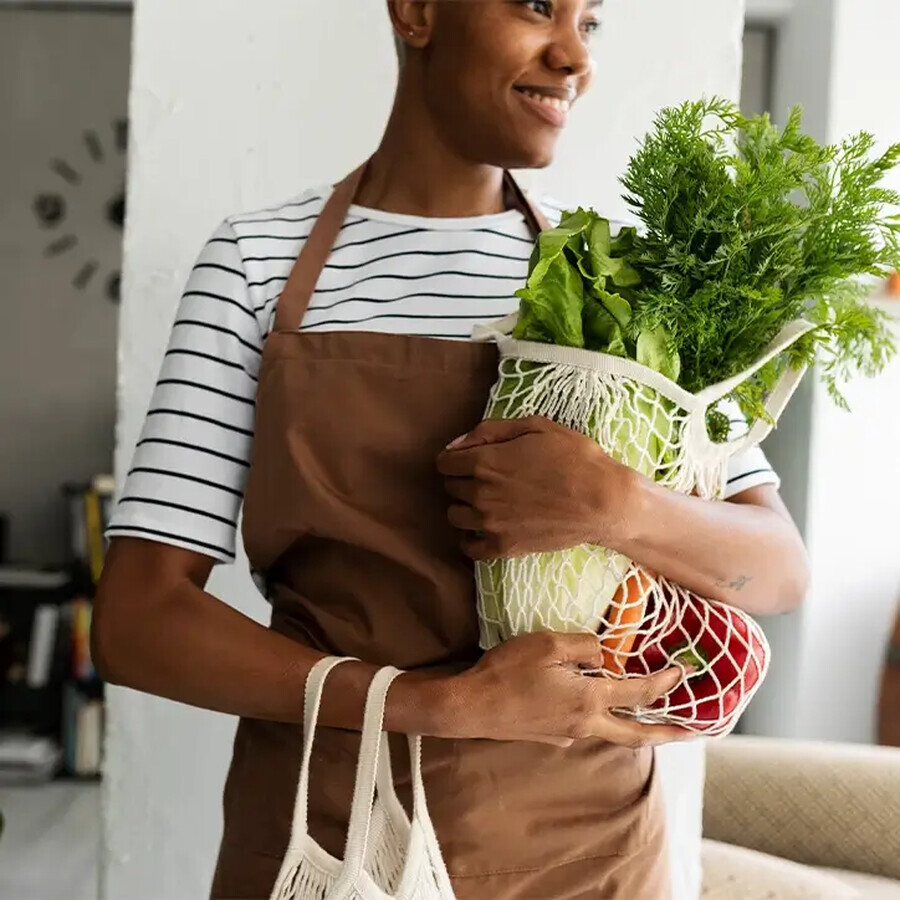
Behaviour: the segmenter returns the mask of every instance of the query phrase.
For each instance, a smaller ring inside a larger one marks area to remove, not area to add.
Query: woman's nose
[[[589,47],[584,35],[578,26],[560,25],[547,50],[547,63],[554,71],[564,71],[573,76],[578,77],[587,75],[592,71],[593,61]]]

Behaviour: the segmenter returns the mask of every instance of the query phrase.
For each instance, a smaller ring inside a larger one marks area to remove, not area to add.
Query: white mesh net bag
[[[674,664],[693,665],[699,672],[654,708],[627,711],[647,721],[678,723],[708,736],[729,732],[765,675],[770,654],[761,628],[746,614],[699,597],[635,565],[628,558],[598,546],[586,545],[569,550],[476,564],[481,647],[486,650],[517,635],[543,631],[598,633],[604,647],[604,674],[622,678],[642,676]],[[801,320],[787,325],[753,366],[731,378],[693,395],[661,374],[634,361],[587,350],[514,340],[509,336],[518,318],[513,316],[489,327],[476,328],[475,339],[496,341],[500,351],[499,377],[492,391],[484,418],[503,419],[543,416],[591,437],[609,455],[673,490],[715,500],[723,494],[730,457],[759,443],[769,434],[806,372],[785,364],[765,406],[771,421],[758,420],[739,438],[722,443],[713,442],[707,430],[707,412],[773,359],[778,358],[814,326]]]
[[[390,666],[377,671],[368,692],[344,858],[336,859],[313,840],[308,828],[308,789],[313,746],[324,684],[333,668],[349,659],[325,658],[312,669],[306,682],[303,751],[290,840],[270,900],[419,900],[453,900],[453,891],[427,807],[421,764],[421,738],[409,735],[413,808],[411,820],[398,798],[394,786],[387,735],[383,730],[385,704],[389,687],[401,673]]]

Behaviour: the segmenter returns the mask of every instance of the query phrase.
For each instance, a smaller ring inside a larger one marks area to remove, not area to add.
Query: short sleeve
[[[206,244],[194,268],[179,305],[158,380],[121,497],[112,516],[107,535],[140,537],[200,552],[220,562],[234,561],[237,523],[251,457],[257,385],[263,342],[261,327],[252,306],[237,237],[232,227],[225,222]]]
[[[764,452],[759,448],[754,448],[735,455],[730,462],[725,490],[723,495],[724,499],[728,499],[752,488],[764,485],[774,485],[776,489],[780,487],[780,478],[769,462]]]
[[[758,446],[736,454],[729,463],[726,485],[723,496],[726,500],[752,488],[764,485],[780,486],[780,479],[764,453]],[[729,416],[731,424],[731,438],[735,439],[746,432],[747,422],[736,403],[724,403],[721,410]]]

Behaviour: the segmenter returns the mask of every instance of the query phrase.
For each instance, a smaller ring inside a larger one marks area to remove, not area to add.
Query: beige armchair
[[[703,855],[705,900],[857,900],[900,900],[900,749],[736,737],[708,744]]]

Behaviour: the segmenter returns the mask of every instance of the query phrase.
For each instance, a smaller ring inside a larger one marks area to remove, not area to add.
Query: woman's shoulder
[[[311,188],[291,197],[280,203],[239,213],[228,217],[225,221],[226,225],[233,230],[238,240],[252,238],[254,234],[259,234],[260,228],[271,224],[277,227],[278,232],[290,232],[297,229],[292,226],[300,226],[315,220],[322,210],[329,191],[322,188]]]

